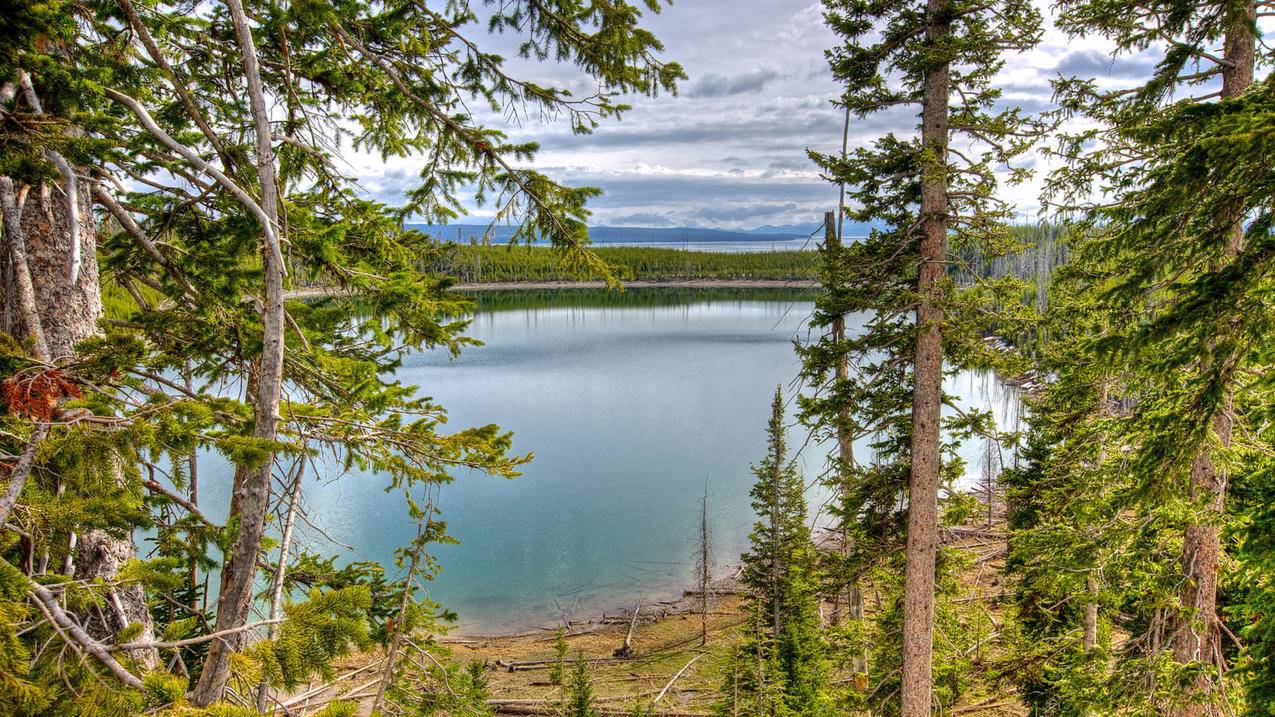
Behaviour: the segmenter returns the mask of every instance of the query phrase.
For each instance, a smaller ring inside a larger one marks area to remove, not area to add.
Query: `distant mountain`
[[[798,235],[805,237],[822,230],[822,222],[814,222],[807,224],[765,225],[749,230],[750,233],[767,234],[785,234]],[[843,234],[848,237],[867,237],[873,228],[884,229],[884,225],[878,223],[860,222],[845,220],[843,224]]]
[[[809,224],[763,225],[746,231],[753,234],[782,234],[799,235],[803,237],[809,236],[817,230],[822,225],[816,221]]]

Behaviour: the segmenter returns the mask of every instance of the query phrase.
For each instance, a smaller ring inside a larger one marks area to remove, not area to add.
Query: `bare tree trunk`
[[[288,504],[279,545],[278,565],[273,578],[269,618],[272,622],[268,629],[267,638],[272,640],[277,637],[279,627],[277,622],[281,617],[281,608],[288,561],[296,515],[299,507],[299,499],[307,462],[307,454],[303,451],[299,456],[288,494]],[[266,712],[269,690],[269,679],[263,677],[258,689],[256,700],[256,709],[260,712]]]
[[[850,427],[851,418],[849,406],[842,406],[839,412],[837,429],[838,459],[842,472],[855,465],[853,443],[854,437]],[[863,619],[864,611],[861,585],[857,576],[850,576],[846,589],[845,602],[850,619],[858,621]],[[842,243],[839,213],[827,212],[825,216],[825,242],[834,243],[839,250]],[[848,556],[853,540],[849,528],[852,516],[842,516],[841,554],[844,559]],[[833,320],[831,331],[834,344],[839,345],[846,340],[845,316],[837,315]],[[843,353],[836,358],[835,377],[839,384],[849,380],[849,369],[847,357]],[[865,649],[852,658],[852,670],[857,674],[867,672],[867,650]],[[835,597],[831,623],[840,624],[842,612],[842,596],[838,593]],[[849,490],[847,477],[843,473],[839,482],[839,491],[843,502]],[[843,136],[843,159],[845,153]],[[847,130],[849,118],[847,113]]]
[[[383,702],[386,690],[393,678],[395,662],[403,640],[403,633],[407,629],[406,612],[411,599],[416,570],[420,562],[421,554],[426,548],[420,542],[429,528],[429,517],[426,523],[419,527],[415,545],[404,581],[404,591],[401,596],[390,644],[386,656],[386,662],[370,712],[375,715]],[[433,510],[431,504],[427,511]]]
[[[701,645],[706,645],[707,639],[708,612],[710,606],[711,568],[709,544],[709,535],[707,515],[707,506],[708,492],[706,479],[705,491],[702,498],[699,543],[699,571],[701,639]]]
[[[262,351],[256,362],[252,394],[255,439],[276,440],[281,396],[284,344],[283,265],[278,236],[279,209],[271,128],[251,30],[239,0],[226,0],[235,28],[247,82],[248,97],[256,136],[256,160],[261,209],[264,215],[263,239],[263,336]],[[236,470],[231,515],[239,517],[239,531],[231,554],[223,567],[216,625],[217,631],[244,626],[249,615],[258,554],[263,540],[274,460],[273,454],[257,468]],[[206,706],[222,698],[230,675],[229,654],[241,646],[247,637],[241,632],[238,639],[212,642],[198,685],[192,692],[192,702],[198,706]]]
[[[1227,484],[1227,475],[1216,466],[1207,441],[1192,463],[1190,474],[1190,497],[1194,502],[1207,504],[1204,519],[1186,525],[1183,538],[1183,572],[1182,611],[1171,637],[1175,661],[1181,663],[1196,662],[1217,663],[1219,632],[1217,610],[1217,590],[1221,548],[1218,524],[1225,507]],[[1256,40],[1254,32],[1256,5],[1248,3],[1240,8],[1236,8],[1228,19],[1224,43],[1222,100],[1241,96],[1253,84]],[[1196,680],[1189,703],[1174,709],[1175,717],[1199,717],[1212,712],[1211,703],[1222,699],[1210,676],[1202,673]],[[1230,392],[1228,386],[1221,410],[1214,418],[1211,428],[1214,440],[1221,446],[1229,445],[1231,439]],[[1234,259],[1242,251],[1243,228],[1241,215],[1235,217],[1225,249],[1226,260]]]
[[[947,249],[948,207],[946,168],[950,82],[948,65],[944,63],[926,69],[923,82],[921,216],[922,232],[917,304],[908,520],[904,605],[901,704],[901,717],[930,717],[932,702],[932,650],[935,576],[938,530],[937,500],[940,471],[940,429],[943,359],[941,325],[943,318],[941,289]],[[928,0],[927,36],[931,44],[942,46],[951,29],[946,0]]]
[[[1085,610],[1083,628],[1083,648],[1086,652],[1094,650],[1097,645],[1098,621],[1099,614],[1098,609],[1098,585],[1096,577],[1092,574],[1087,577],[1086,584],[1087,599],[1085,603]]]

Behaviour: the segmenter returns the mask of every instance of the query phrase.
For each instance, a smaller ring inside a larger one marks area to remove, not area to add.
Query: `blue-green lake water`
[[[805,338],[810,301],[764,293],[732,296],[687,294],[644,302],[630,297],[613,306],[583,305],[570,297],[487,300],[475,317],[469,334],[485,343],[452,360],[442,351],[408,355],[397,377],[447,406],[453,428],[495,423],[515,433],[514,450],[536,454],[518,479],[508,480],[462,472],[440,490],[439,505],[457,544],[435,549],[444,571],[431,584],[430,595],[458,614],[465,631],[502,631],[593,615],[630,604],[641,594],[652,600],[674,596],[690,583],[700,502],[707,478],[715,566],[720,573],[735,565],[754,518],[749,507],[750,465],[761,457],[770,401],[777,384],[791,397],[798,368],[792,341]],[[353,551],[326,544],[316,530],[302,526],[302,540],[325,552],[340,551],[350,558],[392,562],[393,551],[416,534],[399,494],[384,492],[385,480],[373,474],[341,474],[335,465],[320,462],[305,483],[305,505],[314,525]],[[1004,418],[1016,403],[992,377],[967,373],[954,377],[947,387],[967,405],[992,407]],[[788,436],[811,483],[824,466],[827,447],[810,444],[803,429],[793,425]],[[214,516],[226,512],[230,472],[224,469],[205,473],[202,502]],[[824,491],[812,486],[809,496],[813,514],[824,501]],[[964,449],[974,472],[981,445]]]

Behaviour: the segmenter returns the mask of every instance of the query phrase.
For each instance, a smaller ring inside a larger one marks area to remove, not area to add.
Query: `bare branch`
[[[256,200],[227,176],[206,161],[191,149],[179,143],[158,126],[147,110],[138,101],[127,95],[111,88],[104,88],[107,97],[125,106],[136,116],[148,133],[169,149],[175,152],[197,169],[211,177],[241,203],[261,224],[266,237],[267,245],[282,267],[283,262],[279,247],[275,224]]]
[[[28,578],[28,588],[32,595],[35,604],[55,628],[60,637],[69,644],[86,652],[100,663],[118,679],[129,687],[140,690],[145,688],[142,681],[122,666],[110,653],[108,647],[90,637],[81,627],[68,617],[53,594],[46,588]],[[143,649],[147,646],[142,644],[135,647],[127,645],[125,649]]]

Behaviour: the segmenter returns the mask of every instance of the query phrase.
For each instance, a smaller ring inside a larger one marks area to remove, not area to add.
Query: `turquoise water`
[[[688,584],[693,565],[700,497],[707,481],[716,570],[728,571],[737,560],[753,520],[749,506],[750,464],[761,457],[770,398],[779,384],[790,397],[798,366],[791,342],[805,335],[810,302],[764,294],[700,300],[686,294],[645,302],[629,297],[622,306],[575,305],[569,298],[520,308],[515,300],[476,315],[470,333],[485,343],[453,360],[438,352],[409,355],[397,376],[448,407],[452,428],[495,423],[515,433],[515,451],[536,453],[521,477],[512,480],[462,473],[441,489],[440,508],[459,544],[435,549],[444,570],[430,586],[431,595],[459,613],[461,627],[473,631],[507,630],[615,609],[645,594],[649,600],[672,596]],[[351,546],[348,557],[391,562],[394,550],[416,534],[398,494],[383,492],[384,480],[375,475],[340,475],[336,466],[322,463],[306,483],[306,507],[313,523],[333,539]],[[1011,406],[989,378],[962,373],[948,385],[968,405]],[[809,444],[800,427],[791,428],[789,439],[808,478],[823,468],[826,448]],[[230,471],[204,477],[203,502],[214,515],[225,512]],[[326,553],[335,549],[314,528],[302,527],[303,540]],[[810,501],[816,510],[825,496],[812,487]],[[973,466],[982,447],[967,448]]]

